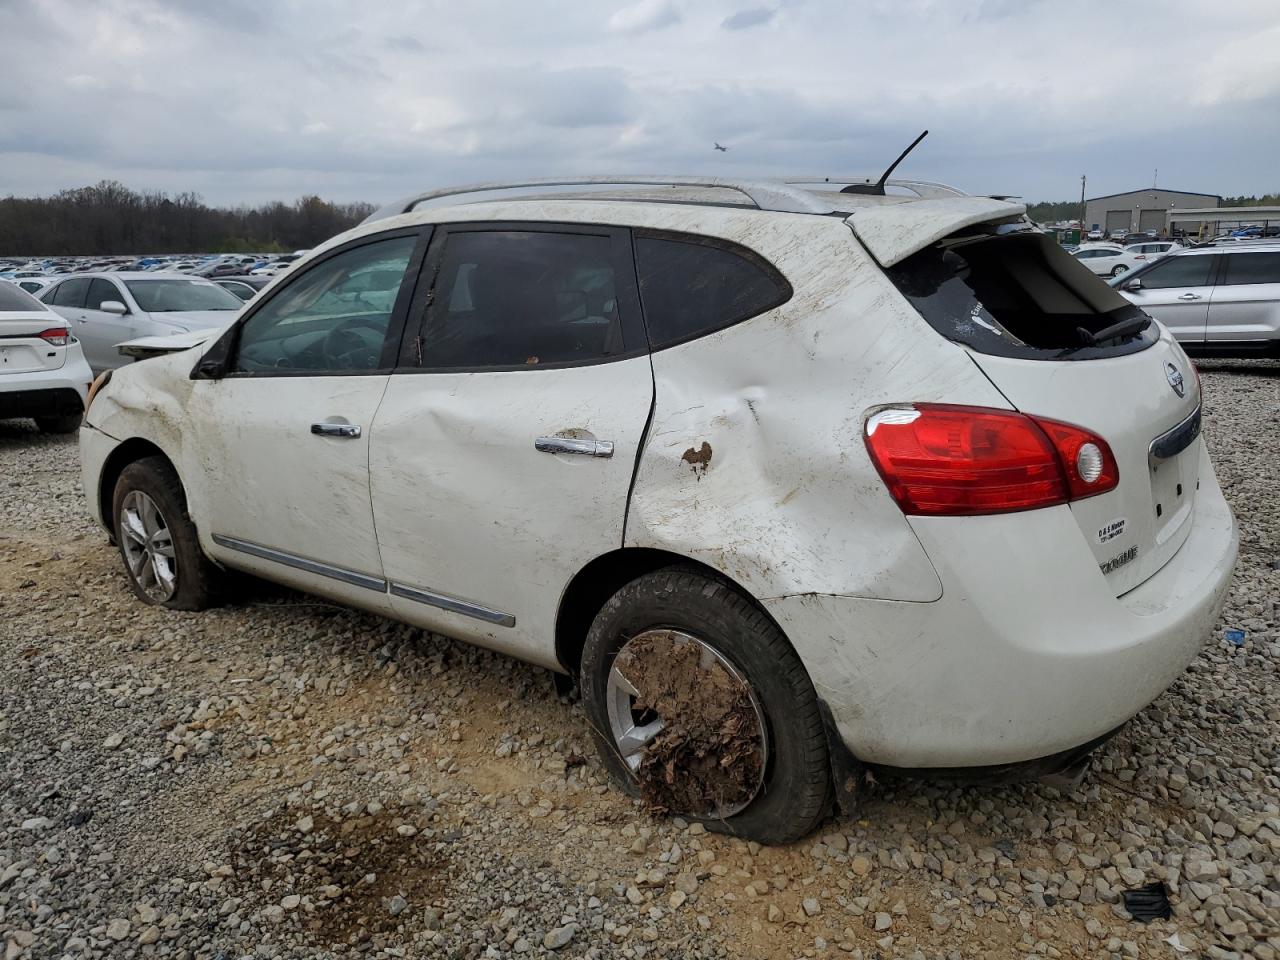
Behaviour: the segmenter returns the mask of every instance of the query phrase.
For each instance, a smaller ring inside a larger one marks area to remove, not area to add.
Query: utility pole
[[[1085,200],[1086,176],[1082,174],[1081,179],[1080,222],[1081,238],[1083,240],[1086,234],[1085,227],[1086,202]]]

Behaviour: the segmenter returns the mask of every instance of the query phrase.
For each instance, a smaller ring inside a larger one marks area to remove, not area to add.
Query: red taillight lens
[[[1017,412],[956,405],[918,404],[879,410],[866,423],[866,442],[873,461],[903,513],[921,515],[968,515],[1010,512],[1058,504],[1115,488],[1119,472],[1109,446],[1099,436],[1072,425],[1034,418]]]
[[[67,328],[51,328],[45,330],[38,334],[38,337],[55,346],[66,346],[69,341],[71,331]]]

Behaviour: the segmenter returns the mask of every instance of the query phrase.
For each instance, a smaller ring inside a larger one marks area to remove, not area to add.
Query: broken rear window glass
[[[1028,231],[1016,234],[982,234],[953,236],[926,248],[886,270],[896,286],[938,333],[982,353],[1031,359],[1087,359],[1138,352],[1158,340],[1158,327],[1138,308],[1108,286],[1045,234]]]

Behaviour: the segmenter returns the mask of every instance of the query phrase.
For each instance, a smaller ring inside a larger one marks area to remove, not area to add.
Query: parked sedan
[[[233,275],[229,276],[218,277],[213,281],[237,296],[243,301],[249,301],[262,289],[270,283],[273,278],[269,276]]]
[[[78,275],[62,280],[41,293],[40,299],[71,322],[76,335],[83,343],[85,355],[95,372],[115,368],[128,361],[115,349],[119,343],[142,337],[164,336],[200,329],[226,327],[244,302],[212,281],[183,275],[152,272],[100,272]]]
[[[79,426],[92,375],[78,342],[72,335],[67,321],[17,286],[0,282],[0,418],[32,417],[42,432],[73,433]]]
[[[1118,244],[1105,243],[1081,245],[1072,255],[1094,273],[1100,276],[1117,276],[1133,268],[1138,261],[1130,249]]]
[[[1112,282],[1127,299],[1165,324],[1189,353],[1244,356],[1280,355],[1280,242],[1253,242],[1178,251]]]

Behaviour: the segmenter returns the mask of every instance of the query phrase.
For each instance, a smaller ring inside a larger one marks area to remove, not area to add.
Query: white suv
[[[623,188],[472,202],[451,190],[405,200],[309,254],[210,343],[118,369],[92,400],[80,440],[88,508],[115,537],[137,596],[176,609],[202,609],[220,597],[223,568],[245,571],[575,675],[606,766],[651,804],[763,842],[796,839],[856,792],[861,767],[1057,770],[1074,763],[1173,682],[1206,639],[1225,595],[1236,553],[1236,531],[1200,436],[1200,393],[1193,369],[1173,338],[1029,224],[1022,206],[916,182],[913,196],[809,191],[787,183],[628,177]]]

